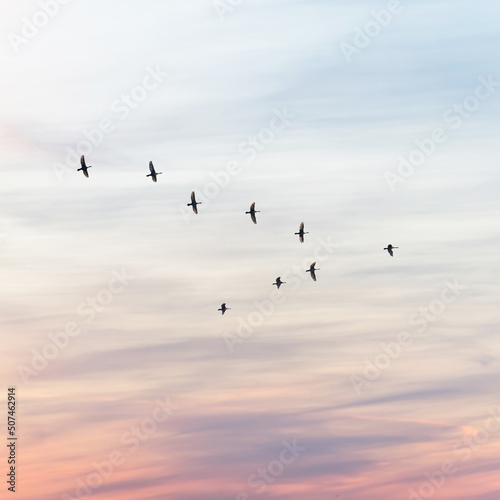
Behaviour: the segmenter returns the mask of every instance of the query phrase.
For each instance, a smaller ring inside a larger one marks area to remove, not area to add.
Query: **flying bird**
[[[295,235],[299,235],[300,242],[303,243],[304,241],[304,234],[308,234],[308,232],[304,232],[304,222],[300,223],[299,232],[295,233]]]
[[[147,177],[151,176],[154,183],[155,182],[156,184],[157,180],[157,175],[159,175],[163,173],[161,172],[156,172],[152,161],[151,162],[150,160],[149,165],[150,174],[147,175]]]
[[[278,277],[277,276],[275,284],[274,282],[273,285],[276,285],[278,289],[279,289],[282,284],[286,284],[286,282],[282,282],[280,277]]]
[[[387,250],[391,257],[393,257],[393,249],[397,249],[399,247],[395,247],[390,244],[383,250]]]
[[[315,281],[317,280],[316,277],[315,271],[320,270],[319,268],[317,269],[315,268],[316,262],[313,262],[310,267],[308,271],[307,269],[306,272],[310,272],[311,274],[311,278]]]
[[[256,211],[255,208],[255,202],[253,202],[250,207],[250,210],[244,213],[252,215],[251,216],[251,218],[254,224],[257,224],[256,216],[255,215],[256,213],[260,213],[260,211]]]
[[[88,166],[87,168],[85,160],[84,155],[82,155],[80,160],[81,166],[82,167],[76,170],[79,171],[81,170],[86,178],[89,178],[88,169],[89,168],[93,167],[92,166]]]
[[[226,308],[226,303],[222,303],[221,306],[222,307],[218,309],[218,311],[222,311],[222,314],[223,316],[226,311],[227,310],[232,308]]]
[[[197,204],[202,204],[202,202],[197,202],[195,197],[195,193],[194,190],[191,194],[191,203],[187,204],[187,206],[192,206],[193,212],[198,215]]]

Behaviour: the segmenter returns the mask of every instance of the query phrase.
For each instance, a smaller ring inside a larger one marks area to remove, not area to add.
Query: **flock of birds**
[[[81,168],[77,169],[77,171],[82,171],[85,177],[89,179],[88,169],[93,167],[91,166],[87,166],[85,160],[84,155],[82,155],[80,160]],[[149,167],[150,173],[145,177],[152,177],[153,182],[157,183],[157,176],[163,173],[161,172],[156,172],[152,161],[149,161]],[[191,202],[186,205],[191,206],[195,214],[198,214],[197,205],[202,204],[202,202],[197,202],[194,190],[191,194]],[[249,211],[245,212],[245,213],[250,215],[254,224],[257,224],[256,214],[261,212],[255,210],[255,202],[253,202],[250,207]],[[306,272],[309,272],[313,281],[317,281],[316,272],[321,269],[315,267],[317,262],[313,262],[310,267]],[[304,231],[304,222],[300,222],[299,231],[294,235],[298,235],[301,243],[304,243],[304,235],[309,233]],[[394,256],[393,250],[399,248],[390,244],[383,250],[387,250],[390,256]],[[276,282],[272,284],[279,289],[281,285],[286,284],[286,282],[281,281],[281,277],[277,277]],[[220,308],[218,310],[224,315],[226,311],[231,309],[226,306],[226,303],[222,303]]]

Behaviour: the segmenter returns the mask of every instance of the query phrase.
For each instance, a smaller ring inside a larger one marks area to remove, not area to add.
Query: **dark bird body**
[[[316,277],[315,271],[319,270],[319,267],[317,270],[315,267],[316,262],[312,263],[308,271],[307,269],[306,272],[310,272],[311,274],[311,278],[315,281],[317,280]]]
[[[308,234],[308,232],[304,232],[304,222],[300,223],[299,232],[295,233],[295,235],[299,235],[299,239],[302,244],[304,241],[304,234]]]
[[[252,215],[251,216],[251,218],[254,224],[257,224],[256,216],[255,215],[256,213],[260,213],[260,211],[256,211],[255,208],[255,202],[253,202],[250,207],[250,210],[244,213]]]
[[[201,202],[197,202],[195,197],[195,193],[194,190],[191,194],[191,203],[187,204],[187,206],[192,206],[193,212],[198,215],[197,204],[202,204]]]
[[[76,170],[79,171],[81,170],[86,178],[89,178],[88,169],[88,168],[92,168],[92,166],[88,166],[87,168],[85,160],[84,155],[82,155],[81,158],[80,162],[82,167]]]
[[[222,314],[223,316],[226,311],[227,310],[232,308],[226,308],[226,303],[222,303],[221,308],[218,309],[218,311],[222,311]]]
[[[387,250],[390,256],[393,257],[393,249],[397,249],[399,247],[395,247],[390,244],[383,250]]]
[[[282,284],[286,284],[286,282],[282,282],[280,277],[278,277],[277,276],[275,284],[274,282],[273,285],[276,285],[278,289],[279,289]]]
[[[159,175],[163,173],[161,172],[156,173],[152,160],[151,162],[150,160],[149,165],[150,174],[147,175],[147,177],[151,176],[154,183],[155,182],[156,184],[157,180],[157,175]]]

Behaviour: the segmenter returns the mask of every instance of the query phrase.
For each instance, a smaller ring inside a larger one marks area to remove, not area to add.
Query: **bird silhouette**
[[[156,172],[152,161],[151,162],[150,160],[149,165],[150,174],[147,175],[147,177],[151,176],[154,183],[155,182],[156,184],[157,180],[157,175],[159,175],[163,173],[161,172]]]
[[[197,204],[202,204],[202,202],[197,202],[195,197],[195,193],[194,190],[191,194],[191,203],[187,204],[187,206],[192,206],[193,212],[198,215]]]
[[[286,284],[286,282],[282,282],[280,277],[278,277],[277,276],[275,284],[274,282],[273,285],[276,285],[278,289],[279,289],[282,284]]]
[[[218,309],[218,311],[222,311],[222,314],[223,316],[226,311],[227,310],[232,308],[226,308],[226,303],[222,303],[221,306],[222,307]]]
[[[304,241],[304,234],[308,234],[308,232],[304,232],[304,222],[300,223],[299,232],[295,233],[295,235],[299,235],[299,239],[302,244]]]
[[[394,253],[393,255],[393,249],[397,249],[399,247],[395,247],[390,244],[383,250],[387,250],[390,256],[393,257]]]
[[[251,218],[254,224],[257,224],[256,216],[255,215],[256,213],[260,213],[260,211],[256,211],[255,208],[255,202],[253,202],[250,207],[250,210],[244,213],[252,215],[251,216]]]
[[[79,171],[81,170],[86,178],[89,178],[88,169],[88,168],[92,168],[92,166],[88,166],[87,168],[85,160],[84,155],[82,155],[80,160],[81,166],[82,167],[76,170]]]
[[[315,281],[317,280],[316,277],[315,271],[320,270],[319,268],[317,269],[315,268],[316,262],[313,262],[310,267],[308,271],[307,269],[306,272],[310,272],[311,274],[311,278]]]

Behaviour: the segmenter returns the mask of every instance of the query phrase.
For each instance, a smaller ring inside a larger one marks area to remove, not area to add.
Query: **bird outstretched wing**
[[[314,281],[317,281],[315,271],[316,270],[312,269],[310,271],[311,276]]]
[[[251,213],[250,212],[251,218],[254,224],[257,224],[256,216],[254,211],[253,211]]]
[[[82,155],[80,160],[81,166],[81,167],[85,169],[86,167],[86,165],[84,155]]]
[[[151,174],[155,174],[155,171],[154,166],[152,161],[150,161],[149,164],[149,169],[151,173]]]

